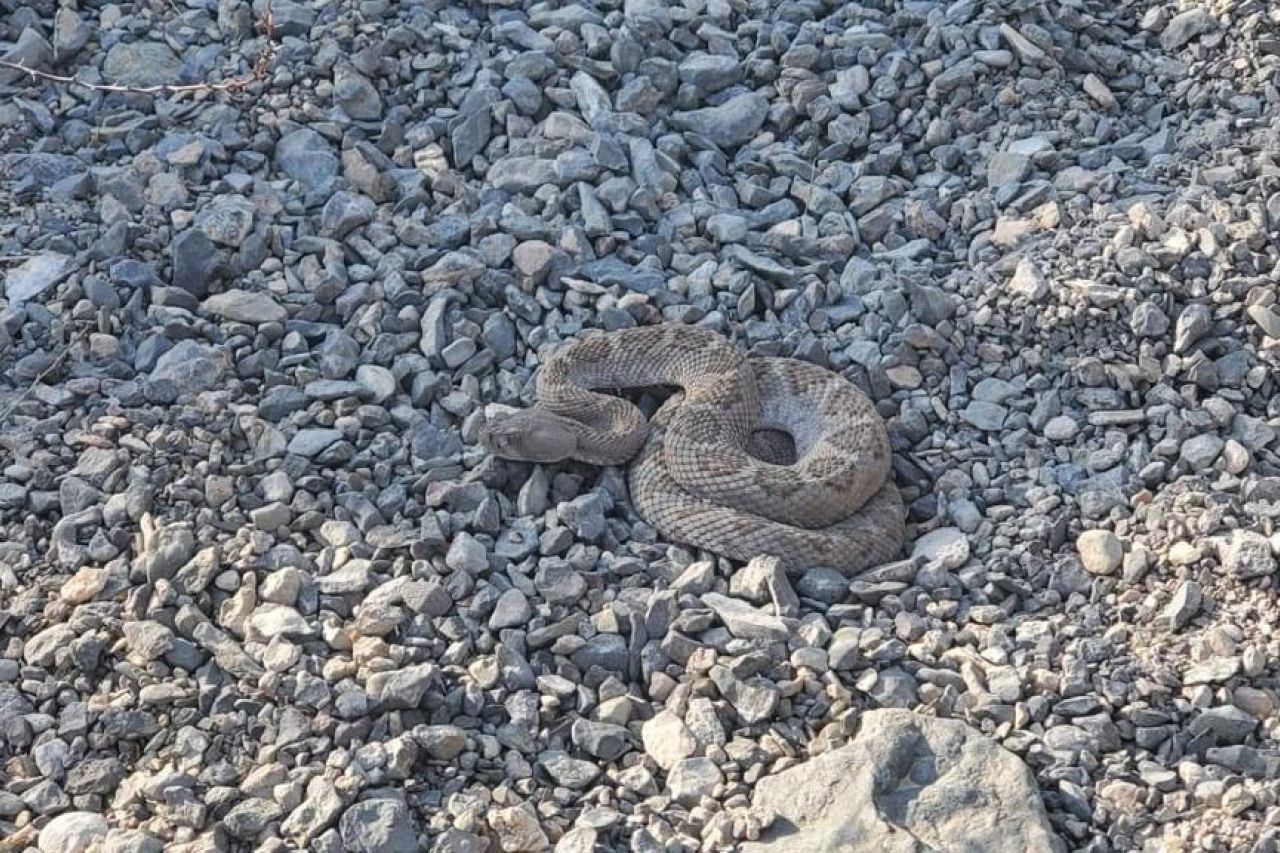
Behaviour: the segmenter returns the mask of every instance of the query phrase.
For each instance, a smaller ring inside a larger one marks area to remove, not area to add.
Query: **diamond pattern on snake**
[[[496,416],[488,424],[485,440],[490,451],[501,458],[540,463],[574,460],[597,465],[629,465],[628,483],[635,510],[664,537],[739,560],[770,554],[792,572],[821,566],[852,574],[895,558],[902,547],[906,510],[891,476],[888,431],[873,404],[853,383],[826,369],[798,359],[769,357],[749,358],[730,341],[712,330],[678,323],[583,335],[546,359],[536,380],[536,403],[529,408]],[[650,420],[632,403],[603,390],[678,387]],[[787,455],[777,434],[790,437]]]

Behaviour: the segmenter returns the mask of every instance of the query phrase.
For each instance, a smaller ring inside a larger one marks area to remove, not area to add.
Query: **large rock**
[[[125,43],[121,42],[112,47],[108,53],[103,65],[103,75],[111,83],[135,87],[150,87],[181,83],[180,74],[182,67],[181,59],[165,44],[157,42],[145,42]]]
[[[11,306],[16,306],[35,297],[60,281],[75,267],[71,257],[50,251],[31,258],[21,265],[9,271],[5,278],[4,294]]]
[[[985,853],[1063,853],[1065,847],[1051,829],[1031,772],[1017,757],[962,722],[927,717],[903,710],[877,710],[863,714],[859,734],[849,745],[821,755],[761,781],[756,788],[752,807],[768,825],[759,842],[743,845],[741,853],[923,853],[927,851],[981,851]]]
[[[107,821],[96,813],[75,811],[61,814],[51,820],[40,832],[37,843],[38,849],[43,853],[84,853],[95,843],[107,835],[109,828]]]
[[[299,128],[281,137],[275,149],[276,164],[287,176],[310,186],[321,185],[337,176],[340,166],[339,159],[323,136],[309,128]]]
[[[355,803],[344,812],[339,822],[340,834],[346,850],[356,853],[412,853],[418,849],[415,830],[407,806],[402,802],[390,799],[375,799]]]
[[[701,134],[723,148],[735,148],[754,137],[763,125],[768,115],[769,101],[760,94],[752,92],[734,96],[721,105],[672,114],[674,122],[683,129]]]
[[[224,319],[255,325],[264,323],[281,322],[287,318],[287,311],[271,296],[265,293],[237,289],[233,289],[222,293],[211,296],[204,301],[201,306],[204,311]]]
[[[179,342],[160,357],[151,373],[147,396],[155,402],[172,402],[182,396],[197,394],[213,387],[221,378],[224,366],[223,361],[212,348],[188,339]]]

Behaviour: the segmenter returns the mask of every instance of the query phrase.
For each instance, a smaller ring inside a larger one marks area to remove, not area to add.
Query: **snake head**
[[[576,421],[535,408],[499,415],[488,422],[483,440],[490,452],[501,458],[539,463],[552,463],[571,458],[577,449]]]

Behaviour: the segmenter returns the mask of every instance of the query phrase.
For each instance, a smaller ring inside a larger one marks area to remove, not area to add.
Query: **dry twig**
[[[241,77],[216,83],[204,82],[189,84],[163,84],[146,87],[93,83],[82,80],[75,76],[58,75],[0,59],[0,66],[20,71],[36,79],[81,86],[94,91],[113,93],[142,94],[184,94],[202,92],[233,91],[241,90],[265,78],[275,60],[277,48],[272,7],[267,5],[260,23],[267,41],[266,47],[249,73]]]
[[[0,413],[0,425],[7,421],[8,417],[28,398],[32,395],[37,387],[56,370],[74,346],[84,338],[84,331],[80,330],[72,333],[72,337],[60,350],[49,365],[32,381],[28,387],[9,403]]]

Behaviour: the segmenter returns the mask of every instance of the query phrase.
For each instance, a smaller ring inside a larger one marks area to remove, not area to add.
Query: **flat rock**
[[[769,100],[757,93],[744,93],[730,98],[721,105],[673,114],[673,120],[678,126],[706,137],[719,146],[726,148],[733,148],[753,138],[763,125],[769,110]]]
[[[294,179],[308,185],[322,184],[337,176],[341,164],[329,142],[317,132],[309,128],[300,128],[282,136],[275,148],[275,162],[285,174]]]
[[[221,318],[255,325],[264,323],[283,322],[287,317],[287,311],[273,298],[265,293],[241,290],[231,290],[208,297],[201,305],[203,310]]]
[[[1166,50],[1175,50],[1201,34],[1214,28],[1216,24],[1212,15],[1208,8],[1203,6],[1196,6],[1173,17],[1165,27],[1160,36],[1160,45]]]
[[[403,802],[387,798],[357,802],[346,809],[339,822],[340,833],[346,850],[352,853],[415,853],[418,849],[416,834],[408,809]]]
[[[9,270],[5,277],[4,294],[11,306],[16,306],[37,296],[60,282],[75,267],[71,256],[50,252],[40,254]]]
[[[85,853],[96,843],[107,835],[109,828],[107,820],[97,813],[80,811],[65,812],[55,817],[41,830],[36,843],[41,853]]]
[[[182,60],[166,45],[158,42],[117,43],[109,51],[103,65],[103,75],[111,83],[135,87],[148,87],[181,83]]]
[[[702,597],[702,601],[716,613],[729,631],[736,637],[747,639],[786,640],[790,633],[786,623],[782,620],[743,601],[713,592],[707,592]]]
[[[970,547],[968,538],[962,530],[956,527],[946,527],[932,531],[918,538],[913,546],[912,557],[921,559],[928,564],[933,564],[947,570],[953,570],[965,565],[970,555]]]
[[[922,716],[903,710],[879,710],[862,713],[859,732],[853,742],[762,780],[756,787],[752,808],[767,825],[758,842],[743,844],[741,853],[827,853],[836,849],[850,853],[929,850],[971,850],[986,853],[1063,853],[1066,848],[1051,827],[1032,774],[1019,758],[962,722]]]
[[[642,742],[646,753],[663,769],[670,769],[679,761],[694,754],[697,748],[697,742],[689,729],[681,718],[670,711],[664,709],[643,724],[641,731]]]
[[[223,375],[224,361],[214,349],[193,340],[182,340],[159,357],[150,375],[151,387],[148,392],[157,401],[170,402],[186,395],[193,395],[214,387]]]

